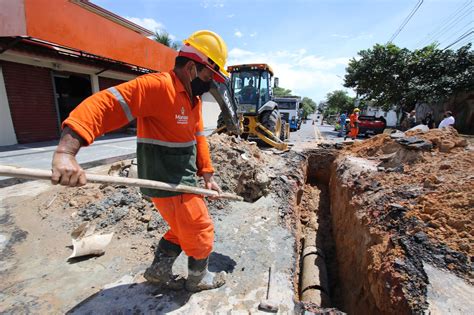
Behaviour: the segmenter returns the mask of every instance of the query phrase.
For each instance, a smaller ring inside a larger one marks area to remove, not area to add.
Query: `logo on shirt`
[[[185,110],[183,106],[181,108],[181,114],[176,114],[175,117],[177,124],[188,124],[188,117],[189,116],[185,115]]]

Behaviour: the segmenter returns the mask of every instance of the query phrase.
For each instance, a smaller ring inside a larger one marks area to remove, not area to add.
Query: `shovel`
[[[86,173],[86,178],[88,182],[104,184],[124,185],[127,186],[155,189],[169,191],[195,194],[199,195],[215,197],[232,200],[243,201],[243,198],[237,195],[229,193],[223,193],[219,194],[217,191],[185,185],[173,184],[151,180],[109,176]],[[0,176],[4,176],[20,178],[50,180],[53,172],[50,170],[35,169],[0,165]]]

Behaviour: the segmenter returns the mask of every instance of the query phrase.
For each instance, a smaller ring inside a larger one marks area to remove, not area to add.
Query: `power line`
[[[462,35],[452,43],[444,48],[444,50],[448,49],[449,48],[457,43],[463,39],[467,37],[472,34],[474,34],[474,30],[472,27],[469,32],[469,30],[465,33]]]
[[[419,0],[419,1],[412,11],[410,13],[405,19],[397,30],[391,37],[388,42],[389,43],[391,43],[399,34],[410,20],[416,12],[421,6],[424,0]]]
[[[442,35],[440,33],[444,31],[446,27],[451,25],[454,21],[455,22],[460,19],[459,13],[461,16],[465,16],[464,9],[466,8],[470,5],[472,4],[472,0],[468,0],[459,7],[449,16],[440,23],[438,27],[421,40],[416,44],[416,46],[420,46],[421,44],[425,45],[430,43],[434,41],[434,40],[438,35]],[[468,12],[469,14],[469,9]]]
[[[468,23],[461,27],[456,29],[454,32],[447,33],[445,34],[449,36],[444,36],[444,38],[440,37],[437,41],[439,44],[452,41],[453,39],[459,36],[459,34],[463,34],[466,30],[470,30],[472,27],[473,22],[471,21]]]
[[[472,44],[474,37],[474,35],[470,35],[472,36],[469,36],[460,41],[451,47],[451,49],[457,49],[461,47],[466,45],[466,44],[470,43]]]
[[[468,37],[463,40],[462,40],[451,47],[451,49],[458,49],[468,44],[469,43],[473,44],[472,43],[474,38],[474,36],[470,37]]]
[[[460,16],[456,19],[452,21],[448,24],[436,35],[434,35],[438,37],[438,41],[441,41],[441,38],[451,30],[462,21],[463,21],[466,16],[471,16],[469,15],[473,12],[467,11],[465,13]],[[469,21],[468,25],[472,23],[472,21]],[[461,29],[464,29],[465,25],[464,27]]]

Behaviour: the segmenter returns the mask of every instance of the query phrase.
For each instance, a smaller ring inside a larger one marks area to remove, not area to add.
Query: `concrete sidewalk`
[[[81,148],[77,156],[77,160],[83,168],[90,168],[101,164],[112,163],[119,160],[133,158],[136,156],[136,136],[131,136],[127,134],[114,134],[100,137],[90,146]],[[45,142],[26,144],[22,144],[0,147],[0,165],[4,165],[44,169],[50,169],[53,154],[59,141],[49,141]],[[0,176],[0,187],[4,187],[24,181],[12,178]]]

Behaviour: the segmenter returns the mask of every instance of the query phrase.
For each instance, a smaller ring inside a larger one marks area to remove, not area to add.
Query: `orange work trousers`
[[[203,259],[209,256],[213,248],[214,236],[214,225],[209,215],[207,207],[202,197],[194,194],[183,194],[177,196],[162,198],[152,198],[153,203],[164,219],[168,224],[170,228],[163,237],[167,240],[180,246],[187,256],[197,259]]]
[[[351,127],[350,130],[349,135],[352,139],[356,139],[359,131],[359,128],[355,127]]]

